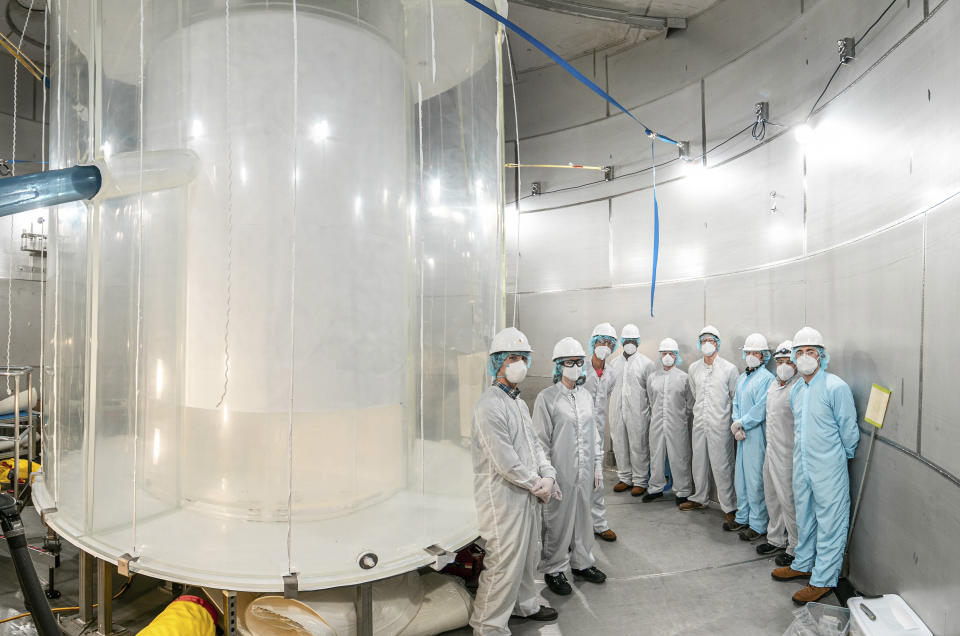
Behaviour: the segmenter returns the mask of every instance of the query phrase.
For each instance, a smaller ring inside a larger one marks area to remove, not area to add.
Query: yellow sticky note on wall
[[[878,428],[882,427],[891,392],[890,390],[873,383],[864,419],[866,422]]]

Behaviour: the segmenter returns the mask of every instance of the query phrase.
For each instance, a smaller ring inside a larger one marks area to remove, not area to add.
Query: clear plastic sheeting
[[[815,602],[811,602],[793,611],[794,620],[782,636],[845,636],[849,633],[850,621],[850,610],[846,608],[827,605]]]
[[[51,162],[57,168],[96,162],[112,194],[51,209],[46,310],[44,472],[36,481],[36,499],[52,526],[80,547],[110,561],[131,554],[131,569],[168,579],[237,590],[275,591],[291,573],[303,590],[350,584],[403,573],[432,561],[428,546],[457,549],[477,536],[465,418],[482,387],[483,352],[503,320],[500,37],[496,24],[460,0],[349,1],[187,0],[61,0],[52,2]]]

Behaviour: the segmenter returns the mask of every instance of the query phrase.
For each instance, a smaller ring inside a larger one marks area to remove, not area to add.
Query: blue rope
[[[654,304],[656,281],[658,263],[659,241],[659,214],[657,197],[656,192],[656,177],[655,144],[651,140],[651,148],[653,171],[653,193],[654,215],[654,234],[653,257],[650,303],[650,315],[654,318]]]
[[[658,140],[678,146],[678,142],[664,135],[654,132],[611,96],[561,57],[551,49],[523,29],[494,10],[487,7],[477,0],[464,0],[469,4],[501,23],[545,54],[571,75],[598,95],[627,115],[637,123],[644,128],[644,134],[654,140]]]

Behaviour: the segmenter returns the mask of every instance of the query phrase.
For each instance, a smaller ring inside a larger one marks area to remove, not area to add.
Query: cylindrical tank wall
[[[813,117],[814,138],[804,147],[791,131],[768,124],[766,140],[757,144],[747,131],[708,155],[706,173],[687,177],[677,161],[656,169],[661,233],[655,317],[649,316],[653,215],[649,141],[625,115],[607,116],[599,98],[580,109],[568,108],[580,86],[561,80],[555,67],[522,73],[517,83],[521,163],[614,165],[617,180],[587,185],[598,177],[573,171],[523,170],[519,228],[507,226],[508,284],[513,286],[519,230],[518,319],[537,351],[525,392],[532,394],[550,382],[549,350],[560,337],[572,335],[585,341],[597,322],[638,323],[644,336],[640,351],[652,356],[661,337],[676,337],[686,364],[695,359],[697,331],[708,322],[723,331],[722,355],[742,366],[739,348],[747,334],[760,330],[773,345],[809,323],[826,336],[832,369],[852,385],[861,419],[872,382],[888,387],[894,393],[874,456],[852,549],[852,580],[866,590],[901,593],[936,633],[958,633],[960,611],[955,604],[957,559],[952,537],[960,519],[960,434],[953,424],[948,349],[958,305],[955,280],[960,261],[953,246],[960,231],[960,168],[950,153],[960,140],[955,120],[960,101],[960,48],[954,34],[960,14],[958,2],[930,3],[928,16],[922,3],[898,3],[857,47],[857,60],[841,69]],[[772,120],[790,126],[803,120],[838,62],[835,40],[844,35],[860,37],[888,3],[773,2],[725,0],[690,22],[688,29],[603,59],[577,61],[648,125],[675,138],[691,140],[695,157],[752,124],[754,103],[769,100]],[[852,466],[853,485],[859,484],[868,437]],[[657,164],[675,159],[677,150],[658,143]],[[546,194],[529,197],[531,181],[540,181]],[[580,258],[566,258],[574,245]]]
[[[137,558],[132,569],[176,580],[247,590],[280,590],[283,575],[297,573],[301,590],[342,585],[408,571],[432,560],[427,547],[458,548],[477,535],[464,410],[481,391],[485,347],[503,318],[502,216],[499,205],[499,61],[496,25],[462,2],[275,2],[247,0],[136,3],[101,0],[62,0],[55,15],[52,159],[58,167],[97,160],[108,171],[133,167],[134,175],[121,175],[133,194],[60,207],[52,217],[47,361],[51,380],[45,444],[51,456],[36,490],[50,522],[79,546],[113,561],[125,553]],[[151,190],[136,179],[172,150],[195,154],[198,172],[188,186]],[[361,566],[361,555],[376,554],[376,567]]]

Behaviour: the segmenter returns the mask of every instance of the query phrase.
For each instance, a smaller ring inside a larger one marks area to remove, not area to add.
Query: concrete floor
[[[609,577],[603,586],[570,579],[575,592],[569,597],[558,597],[544,587],[543,599],[561,613],[555,624],[513,619],[510,626],[514,634],[620,635],[641,633],[671,635],[729,634],[746,635],[782,635],[791,622],[794,606],[790,597],[803,583],[779,583],[770,578],[774,560],[757,556],[754,546],[721,529],[722,515],[718,509],[680,513],[671,494],[647,505],[625,493],[614,493],[610,490],[616,474],[607,471],[607,499],[608,521],[619,537],[615,543],[597,542],[597,564]],[[127,627],[127,633],[137,633],[172,599],[158,588],[155,580],[140,576],[114,606],[114,621]],[[5,547],[0,546],[0,618],[22,611],[23,605],[13,567]],[[77,551],[65,543],[62,564],[56,576],[63,597],[51,604],[56,607],[76,604],[77,595]],[[42,544],[43,531],[35,512],[29,506],[23,513],[31,545]],[[0,625],[0,635],[36,633],[19,630],[29,625],[29,618]],[[470,635],[468,628],[447,632],[447,636]],[[113,588],[119,591],[122,579],[117,578]],[[837,604],[831,595],[826,602]]]
[[[558,609],[560,618],[554,623],[542,623],[512,618],[510,630],[517,635],[586,634],[620,636],[627,634],[691,635],[782,635],[793,620],[792,594],[806,583],[780,583],[770,578],[774,557],[759,557],[752,544],[741,541],[736,534],[721,530],[723,515],[718,509],[688,512],[678,511],[671,494],[648,504],[625,493],[613,493],[611,487],[616,474],[606,471],[606,499],[608,524],[619,535],[616,543],[598,542],[594,553],[598,561],[597,566],[607,574],[608,579],[602,586],[570,579],[575,591],[568,597],[557,596],[544,586],[542,595],[547,604]],[[449,632],[445,636],[460,636],[472,633],[467,628]],[[838,604],[832,594],[824,602]]]

